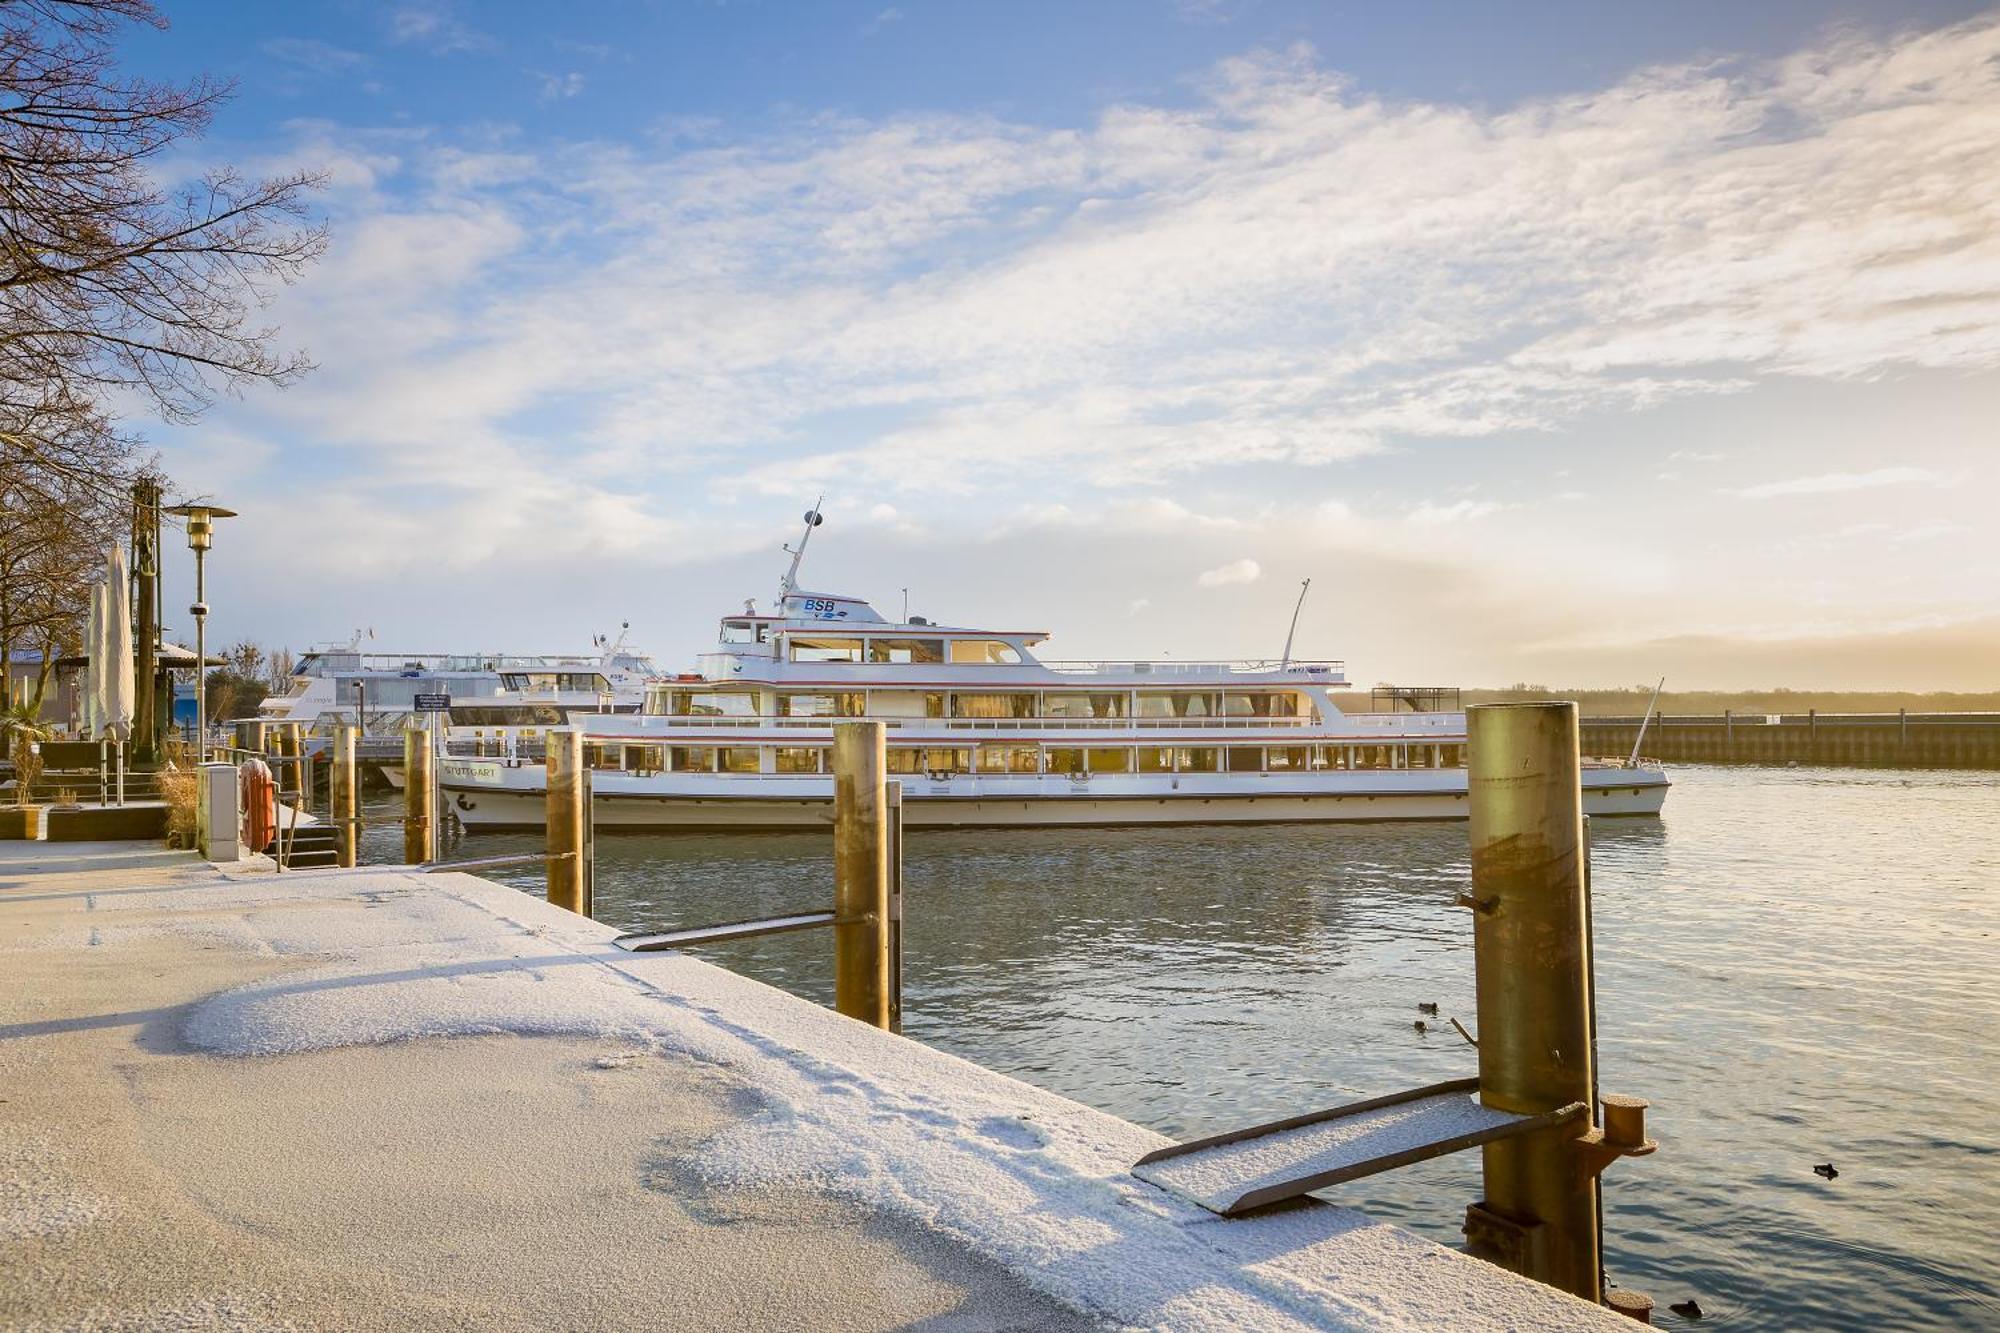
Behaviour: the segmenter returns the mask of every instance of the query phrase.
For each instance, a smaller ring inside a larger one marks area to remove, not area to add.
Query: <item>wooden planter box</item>
[[[123,807],[89,808],[63,810],[51,809],[47,816],[45,837],[49,841],[144,840],[158,841],[164,839],[167,822],[167,811],[165,805],[134,805]]]
[[[35,805],[24,806],[8,805],[0,807],[0,839],[14,840],[35,839],[40,836],[40,821],[42,807]]]

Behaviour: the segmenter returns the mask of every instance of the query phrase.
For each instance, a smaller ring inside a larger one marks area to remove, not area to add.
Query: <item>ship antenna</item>
[[[823,494],[803,517],[805,527],[797,549],[786,544],[782,549],[793,556],[791,563],[781,584],[780,605],[796,590],[796,576],[812,531],[824,521],[819,508],[824,499]]]
[[[1311,582],[1310,577],[1302,580],[1300,593],[1296,603],[1285,643],[1281,663],[1281,671],[1289,666],[1299,616]]]

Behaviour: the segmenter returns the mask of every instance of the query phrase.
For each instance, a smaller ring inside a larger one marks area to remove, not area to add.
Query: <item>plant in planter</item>
[[[33,787],[43,768],[39,745],[53,734],[39,722],[32,707],[24,702],[10,706],[0,717],[0,731],[4,731],[13,761],[14,777],[13,801],[11,806],[0,810],[0,838],[23,839],[38,836],[40,807],[32,801]]]

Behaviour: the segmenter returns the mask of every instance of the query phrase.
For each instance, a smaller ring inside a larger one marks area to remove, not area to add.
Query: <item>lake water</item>
[[[1685,767],[1660,821],[1598,821],[1593,831],[1602,1087],[1647,1097],[1658,1155],[1614,1164],[1604,1176],[1607,1268],[1613,1282],[1651,1293],[1659,1325],[1681,1324],[1667,1305],[1696,1297],[1708,1323],[1801,1328],[1962,1328],[2000,1324],[2000,775],[1971,773]],[[1420,1001],[1473,1025],[1471,917],[1449,905],[1469,874],[1463,825],[913,832],[906,847],[906,1030],[909,1036],[1176,1137],[1191,1137],[1476,1072],[1475,1053],[1450,1031],[1416,1032]],[[597,916],[624,929],[688,926],[828,905],[831,835],[604,836],[598,841]],[[1450,1244],[1480,1186],[1478,1153],[1469,1153],[1340,1187],[1329,1195]],[[823,1003],[831,1000],[830,941],[814,932],[704,950],[713,961]],[[460,856],[537,849],[534,837],[486,834],[461,844]],[[369,835],[378,860],[399,859],[387,831]],[[499,877],[539,892],[540,872]]]

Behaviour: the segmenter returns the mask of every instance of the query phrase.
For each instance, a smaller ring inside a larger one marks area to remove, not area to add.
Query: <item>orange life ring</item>
[[[253,852],[263,852],[273,843],[276,833],[276,794],[271,771],[261,759],[248,758],[238,766],[242,799],[242,828],[244,845]]]

